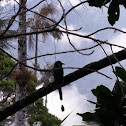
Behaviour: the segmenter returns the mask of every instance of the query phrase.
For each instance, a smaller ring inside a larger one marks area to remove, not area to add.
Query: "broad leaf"
[[[115,74],[119,77],[125,82],[126,82],[126,72],[123,68],[119,67],[115,67]]]
[[[110,96],[111,95],[111,91],[106,87],[102,85],[99,86],[98,85],[96,89],[93,89],[91,90],[92,92],[97,98],[102,96],[102,94],[105,94]]]
[[[108,16],[109,14],[108,19],[109,23],[112,25],[114,25],[116,21],[118,21],[120,14],[120,10],[118,0],[113,0],[110,4],[108,11]]]

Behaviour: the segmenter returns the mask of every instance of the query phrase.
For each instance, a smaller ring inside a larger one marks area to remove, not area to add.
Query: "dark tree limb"
[[[112,64],[114,64],[125,59],[126,59],[126,50],[121,50],[123,51],[120,51],[111,55],[96,62],[93,62],[85,66],[80,69],[76,70],[76,71],[69,74],[64,77],[64,83],[63,81],[62,87],[67,85],[72,82],[78,80],[78,79],[83,77],[94,72],[94,70],[99,70],[108,66]],[[21,99],[12,105],[8,107],[2,111],[0,111],[0,121],[4,120],[5,119],[9,116],[10,116],[26,106],[34,102],[40,98],[47,95],[48,94],[57,89],[61,86],[61,85],[56,84],[56,82],[52,82],[54,83],[51,83],[45,87],[43,87],[40,89],[25,97]],[[111,64],[110,62],[111,60]]]

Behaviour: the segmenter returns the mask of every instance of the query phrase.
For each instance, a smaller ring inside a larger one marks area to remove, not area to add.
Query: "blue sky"
[[[92,105],[86,101],[86,99],[95,101],[95,97],[91,94],[91,89],[95,88],[99,85],[102,84],[112,89],[113,86],[116,80],[115,76],[114,75],[110,66],[106,68],[99,71],[113,78],[110,80],[108,79],[103,76],[96,73],[91,74],[72,83],[70,85],[63,88],[63,98],[64,98],[63,102],[59,100],[58,92],[56,91],[48,95],[48,103],[47,107],[49,108],[49,112],[53,113],[61,119],[65,118],[71,111],[72,113],[68,118],[62,125],[65,126],[79,125],[82,121],[80,117],[76,115],[77,112],[80,113],[93,110],[93,105]],[[69,30],[70,29],[77,29],[81,27],[83,28],[79,31],[77,33],[86,35],[104,27],[110,27],[110,24],[108,23],[107,16],[107,8],[104,7],[102,8],[89,7],[87,3],[83,7],[81,6],[76,9],[70,13],[69,13],[67,17],[66,17]],[[53,64],[56,60],[60,60],[67,65],[64,66],[67,67],[82,67],[87,64],[96,61],[100,60],[100,59],[105,57],[105,55],[102,49],[98,47],[94,49],[94,53],[93,54],[89,56],[85,56],[80,54],[76,52],[76,53],[63,54],[55,56],[49,56],[44,58],[39,58],[39,62],[42,69],[46,64],[46,62]],[[41,42],[41,36],[39,36],[39,55],[54,52],[65,51],[72,50],[73,49],[69,43],[67,38],[65,34],[62,37],[62,39],[58,41],[54,40],[51,36],[48,37],[45,43]],[[112,30],[108,30],[101,32],[94,35],[92,37],[102,40],[107,40],[112,43],[121,45],[126,47],[126,35],[118,32],[114,33],[114,31]],[[76,37],[74,36],[70,36],[71,41],[75,46],[78,49],[89,47],[95,44],[93,41]],[[119,21],[113,26],[115,27],[126,31],[125,18],[126,20],[126,11],[122,6],[121,8],[120,18]],[[53,2],[54,6],[58,6],[59,11],[54,18],[57,20],[59,19],[62,13],[62,10],[59,5],[57,1],[55,0],[53,1],[51,0],[47,3]],[[72,7],[71,6],[68,0],[61,0],[62,3],[66,11],[70,9]],[[29,8],[37,3],[38,3],[39,0],[33,1],[35,0],[29,0],[27,6]],[[111,54],[110,46],[104,45],[104,49],[106,50],[107,54]],[[81,1],[79,0],[70,0],[71,4],[75,5]],[[61,112],[60,108],[62,103],[65,105],[65,112]],[[65,75],[75,70],[68,69],[65,69],[64,71]],[[28,50],[28,54],[30,58],[34,55],[33,51]],[[15,56],[16,56],[17,52],[16,50],[11,50],[11,54]],[[120,50],[119,48],[113,48],[114,52],[116,52]],[[126,65],[125,61],[120,62],[124,65],[124,68]],[[64,21],[63,23],[62,21],[60,25],[64,26]],[[92,51],[86,51],[83,53],[89,53]],[[29,63],[30,65],[34,62],[30,61]],[[17,47],[14,41],[13,44]]]

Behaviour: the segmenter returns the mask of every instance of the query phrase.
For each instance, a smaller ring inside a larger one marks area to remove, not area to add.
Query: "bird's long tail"
[[[62,91],[62,89],[61,88],[57,89],[59,90],[59,94],[60,100],[63,100]]]
[[[64,100],[63,99],[62,89],[61,88],[57,89],[59,90],[59,94],[60,100]],[[65,109],[63,105],[61,107],[62,112],[63,111],[65,110]]]

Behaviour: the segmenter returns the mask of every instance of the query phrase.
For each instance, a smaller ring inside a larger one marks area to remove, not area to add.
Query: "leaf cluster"
[[[99,124],[101,126],[125,126],[126,124],[126,110],[125,108],[126,104],[126,100],[125,96],[126,92],[126,83],[125,85],[126,79],[125,80],[126,75],[126,71],[123,69],[119,67],[116,67],[116,69],[115,74],[119,76],[124,82],[116,81],[116,82],[112,91],[111,91],[106,87],[102,85],[99,86],[95,89],[91,90],[94,96],[96,96],[97,100],[96,104],[95,102],[88,101],[95,104],[95,112],[93,113],[89,112],[83,113],[85,114],[81,114],[77,113],[84,119],[82,120],[87,122],[87,123],[91,122],[95,122]]]
[[[12,59],[2,52],[0,50],[0,78],[1,78],[10,72],[10,71],[15,64],[15,63]],[[5,79],[9,79],[11,77],[9,76]]]
[[[24,69],[20,72],[16,72],[18,71],[14,70],[12,75],[5,78],[1,80],[0,81],[0,90],[2,94],[3,100],[0,101],[0,110],[2,110],[11,104],[15,102],[15,94],[14,96],[15,89],[15,85],[16,81],[20,81],[24,83],[27,82],[27,84],[25,85],[27,93],[29,94],[34,91],[35,91],[36,86],[37,82],[38,82],[37,77],[32,74],[32,71],[28,71],[27,69]],[[39,122],[41,123],[41,126],[60,126],[61,121],[56,117],[55,116],[48,113],[48,109],[44,106],[43,105],[43,99],[41,99],[32,104],[27,107],[27,111],[26,115],[28,120],[28,122],[31,126],[36,123]],[[12,59],[3,53],[1,51],[0,60],[0,76],[2,77],[8,73],[15,63]],[[14,119],[14,118],[13,114],[12,116],[1,122],[0,121],[0,125],[3,125],[8,124],[9,126],[9,122],[13,123]],[[15,81],[13,80],[15,77]]]
[[[29,91],[29,93],[35,91],[35,89],[37,81],[37,77],[33,75],[32,71],[26,70],[28,69],[23,69],[19,71],[16,71],[13,75],[13,79],[19,84],[23,87],[25,86],[28,93]]]
[[[100,8],[103,6],[104,6],[109,3],[108,12],[108,20],[111,25],[114,25],[116,21],[120,20],[119,19],[120,13],[120,7],[118,6],[123,5],[126,9],[126,1],[124,0],[89,0],[89,6],[101,7]]]
[[[30,125],[31,126],[35,123],[40,122],[41,124],[41,126],[60,126],[61,121],[56,117],[55,116],[50,114],[49,112],[48,114],[48,109],[44,106],[43,105],[43,99],[41,99],[32,104],[28,107],[27,114],[30,115],[29,120],[28,118],[28,122]]]
[[[14,66],[15,62],[9,57],[5,54],[0,51],[0,78],[1,78],[10,72],[11,68]],[[11,76],[8,76],[2,80],[0,80],[0,83],[1,91],[6,94],[10,93],[10,94],[14,92],[15,92],[15,88],[13,87],[15,87],[15,83],[14,82],[11,78]],[[11,72],[13,73],[15,70],[15,69]]]

